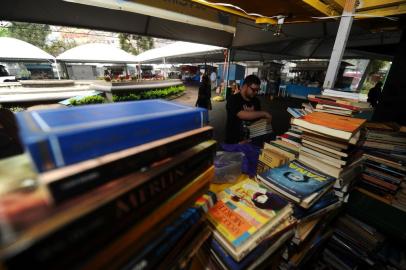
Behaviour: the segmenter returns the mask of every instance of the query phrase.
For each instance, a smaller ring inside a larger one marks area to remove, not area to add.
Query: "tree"
[[[46,47],[46,51],[55,57],[68,50],[72,48],[77,46],[76,42],[74,40],[70,41],[64,40],[56,40]]]
[[[46,40],[47,36],[51,33],[50,27],[49,25],[29,23],[16,22],[12,22],[12,23],[8,30],[9,32],[9,36],[25,41],[33,45],[46,50],[47,45],[46,44]]]
[[[120,47],[125,51],[132,54],[137,55],[142,52],[153,48],[154,47],[154,43],[152,38],[151,37],[147,37],[136,35],[124,33],[120,33],[119,36]]]
[[[9,32],[7,28],[0,27],[0,37],[5,37],[9,36]]]

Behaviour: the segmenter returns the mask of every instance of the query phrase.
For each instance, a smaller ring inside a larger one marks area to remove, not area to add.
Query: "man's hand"
[[[267,113],[269,112],[263,111],[262,110],[263,116],[262,118],[266,119],[268,123],[270,123],[272,119],[272,118],[271,114]]]

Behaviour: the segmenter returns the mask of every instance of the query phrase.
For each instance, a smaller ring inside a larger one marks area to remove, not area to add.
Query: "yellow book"
[[[253,239],[257,239],[254,244],[258,243],[285,218],[291,213],[292,209],[291,205],[285,200],[265,187],[250,179],[247,179],[226,189],[218,194],[218,202],[208,211],[208,219],[212,224],[216,233],[215,236],[221,237],[220,244],[224,240],[229,243],[236,252],[244,252],[244,249],[249,248],[245,244]]]

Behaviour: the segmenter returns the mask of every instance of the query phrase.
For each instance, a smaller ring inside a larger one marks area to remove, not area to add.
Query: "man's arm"
[[[248,121],[260,119],[264,118],[270,121],[272,118],[272,117],[268,112],[264,111],[249,111],[243,110],[237,113],[237,117],[241,119],[242,120],[248,120]]]

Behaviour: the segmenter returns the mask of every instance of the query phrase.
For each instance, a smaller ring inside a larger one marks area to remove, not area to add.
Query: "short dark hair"
[[[253,84],[260,85],[261,83],[260,79],[255,75],[248,75],[244,80],[243,85],[245,85],[249,86]]]

